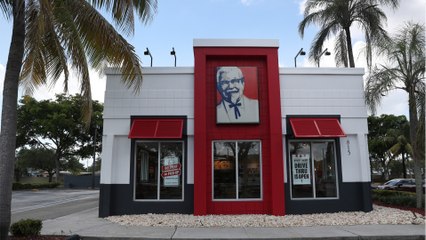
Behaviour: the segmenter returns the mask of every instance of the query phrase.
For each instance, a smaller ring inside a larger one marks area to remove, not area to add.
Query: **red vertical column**
[[[271,167],[271,176],[272,184],[271,195],[272,215],[285,215],[284,179],[283,172],[283,159],[282,127],[281,104],[278,60],[277,51],[276,49],[267,55],[267,63],[269,107],[270,139]]]
[[[206,90],[205,71],[206,73],[206,55],[203,53],[202,48],[194,48],[194,61],[195,59],[194,68],[194,215],[206,215],[207,211],[206,186],[207,164],[206,166],[207,146],[207,142],[206,133],[207,129],[206,124],[206,100],[205,96]]]
[[[204,215],[208,213],[232,213],[236,214],[247,213],[263,213],[277,215],[285,214],[284,199],[283,156],[280,93],[277,47],[215,47],[203,46],[194,48],[194,178],[194,215]],[[212,201],[209,194],[212,190],[211,181],[207,178],[211,176],[211,140],[223,139],[262,139],[265,147],[263,163],[266,164],[264,170],[264,197],[262,201],[237,201],[227,202],[223,201],[217,202]],[[213,112],[207,112],[215,110],[211,96],[215,95],[214,83],[209,85],[207,81],[215,81],[214,77],[207,75],[207,68],[209,64],[213,66],[229,65],[246,66],[256,66],[262,68],[261,84],[267,88],[260,92],[260,100],[264,108],[260,124],[256,125],[251,124],[230,126],[223,125],[219,126],[215,124]]]

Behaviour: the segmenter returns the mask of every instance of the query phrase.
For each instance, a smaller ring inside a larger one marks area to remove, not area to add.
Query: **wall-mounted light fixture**
[[[299,55],[303,56],[307,54],[305,53],[307,52],[303,51],[303,48],[301,48],[294,58],[294,66],[297,67],[296,60],[296,59]]]
[[[323,57],[321,56],[325,54],[325,56],[328,56],[332,54],[328,51],[328,48],[326,48],[323,52],[322,51],[318,57],[317,63],[319,68],[320,66],[320,58]]]
[[[176,53],[174,47],[172,47],[172,52],[171,50],[170,55],[173,55],[174,57],[174,65],[176,68]]]
[[[144,55],[149,55],[150,57],[151,62],[150,63],[151,68],[153,63],[153,58],[148,48],[147,47],[145,52],[144,50]]]

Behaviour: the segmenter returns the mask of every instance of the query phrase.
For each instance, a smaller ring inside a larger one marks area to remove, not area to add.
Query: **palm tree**
[[[86,114],[86,120],[89,121],[91,109],[91,91],[89,75],[89,66],[98,69],[106,62],[112,66],[120,67],[123,74],[123,81],[130,87],[139,88],[142,80],[139,59],[133,48],[97,10],[103,9],[112,14],[112,19],[119,29],[126,34],[133,34],[135,12],[141,21],[146,23],[150,20],[156,10],[157,0],[133,0],[129,1],[109,0],[0,0],[0,14],[13,21],[12,38],[9,51],[4,82],[0,145],[0,239],[7,239],[10,222],[11,211],[11,195],[15,154],[16,137],[17,97],[19,82],[31,92],[37,86],[48,83],[53,84],[59,80],[62,73],[65,77],[63,89],[67,90],[68,83],[69,65],[78,72],[81,86],[81,92],[86,100],[83,107]]]
[[[410,130],[410,138],[414,162],[414,172],[416,181],[417,207],[420,208],[422,204],[422,175],[421,171],[422,161],[425,155],[424,151],[425,137],[424,129],[425,121],[425,84],[424,80],[425,66],[425,29],[424,25],[413,23],[408,23],[392,38],[390,42],[382,46],[382,50],[387,56],[389,63],[388,65],[382,65],[375,67],[367,78],[366,87],[366,101],[373,114],[382,97],[390,91],[397,89],[406,91],[408,94],[408,99]]]
[[[389,129],[390,137],[394,143],[390,148],[389,150],[392,154],[392,158],[394,159],[398,157],[399,156],[401,156],[402,164],[402,168],[403,178],[407,178],[406,169],[406,164],[409,159],[409,156],[412,156],[412,147],[408,140],[410,138],[405,136],[408,134],[409,136],[409,131],[405,131],[406,127],[404,126],[409,125],[408,122],[402,127],[405,129]]]
[[[303,39],[305,28],[311,24],[318,24],[321,28],[317,34],[311,46],[309,57],[313,61],[318,62],[325,41],[333,35],[337,36],[334,49],[336,64],[348,67],[355,67],[351,38],[351,34],[350,27],[356,22],[365,33],[367,65],[371,66],[372,56],[372,50],[378,43],[382,42],[389,37],[383,27],[383,23],[386,19],[384,12],[380,9],[379,4],[386,5],[396,8],[399,4],[399,0],[307,0],[304,12],[304,18],[299,24],[299,33]]]

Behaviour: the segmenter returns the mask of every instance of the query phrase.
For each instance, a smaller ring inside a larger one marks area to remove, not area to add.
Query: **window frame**
[[[134,157],[133,165],[134,164],[133,187],[133,201],[138,202],[184,202],[185,198],[184,191],[185,193],[185,141],[183,140],[134,140],[134,149],[133,153]],[[160,187],[161,179],[161,172],[160,174],[161,166],[161,143],[181,143],[182,145],[181,175],[182,179],[182,199],[161,199],[160,197],[161,185]],[[156,143],[158,147],[158,158],[157,160],[158,168],[157,189],[157,199],[136,199],[136,191],[137,181],[136,183],[137,175],[137,144],[142,142]]]
[[[287,151],[289,175],[290,193],[290,199],[293,200],[336,200],[340,199],[339,169],[337,152],[338,141],[335,139],[313,139],[307,138],[305,139],[288,139],[287,143],[287,147],[288,151]],[[316,191],[315,180],[316,178],[314,162],[312,158],[312,143],[327,143],[332,142],[334,146],[334,162],[335,166],[336,186],[336,197],[316,197]],[[298,198],[293,196],[293,176],[292,161],[293,161],[291,157],[290,146],[294,142],[309,142],[310,146],[310,160],[311,164],[310,165],[312,178],[312,189],[313,197],[302,197]]]
[[[262,146],[262,141],[259,139],[256,139],[252,140],[212,140],[211,145],[212,154],[211,155],[211,201],[216,202],[230,202],[253,201],[263,201],[263,169]],[[236,198],[234,199],[215,199],[214,196],[214,143],[216,142],[232,142],[236,144],[236,156],[235,160],[236,164],[235,170],[236,174],[236,179],[235,183],[236,187]],[[260,181],[260,198],[239,198],[239,192],[238,169],[238,143],[240,142],[258,142],[259,146],[259,168],[260,177],[259,175]]]

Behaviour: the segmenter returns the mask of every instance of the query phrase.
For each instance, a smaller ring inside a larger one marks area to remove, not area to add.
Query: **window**
[[[183,182],[182,178],[183,174],[183,142],[177,142],[167,141],[161,142],[137,141],[135,149],[135,200],[183,200]]]
[[[213,141],[213,200],[220,200],[258,199],[262,198],[261,155],[261,150],[260,141]]]
[[[338,198],[338,191],[336,163],[335,144],[334,140],[326,141],[304,141],[291,141],[289,142],[291,181],[291,195],[293,199],[302,198]]]

